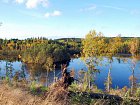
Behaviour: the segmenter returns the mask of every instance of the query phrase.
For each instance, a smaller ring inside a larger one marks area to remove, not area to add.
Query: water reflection
[[[12,63],[13,62],[10,62],[6,61],[6,67],[5,65],[6,74],[6,78],[9,79],[13,77],[13,73],[14,69]]]
[[[23,62],[19,61],[14,61],[14,62],[7,60],[0,60],[0,76],[8,78],[8,79],[19,80],[25,79],[30,82],[35,81],[39,84],[43,86],[46,86],[50,84],[55,81],[56,81],[56,78],[60,78],[61,76],[61,69],[57,68],[53,71],[50,71],[48,75],[47,76],[47,71],[42,69],[41,65],[24,64]],[[128,57],[122,57],[116,58],[118,57],[113,57],[111,74],[112,80],[112,87],[114,88],[118,87],[117,86],[121,88],[125,86],[130,87],[130,82],[129,80],[131,75],[132,78],[132,74],[136,79],[137,77],[137,83],[139,82],[140,70],[140,61],[138,57],[137,60],[135,67],[135,72],[132,72],[132,67],[131,69],[132,63],[132,59]],[[80,58],[76,58],[72,60],[71,60],[70,64],[69,62],[68,70],[74,69],[75,71],[76,77],[78,80],[79,78],[81,82],[84,82],[84,80],[81,80],[84,78],[85,72],[87,69],[87,68],[84,63]],[[108,59],[106,58],[105,57],[102,61],[102,64],[106,64],[107,65],[100,65],[96,67],[96,68],[100,70],[100,74],[96,74],[95,83],[98,87],[99,88],[104,89],[105,85],[104,84],[107,77],[109,68],[109,64],[107,64],[106,63]],[[81,71],[81,72],[78,71],[82,70]],[[85,80],[86,82],[86,77]]]
[[[41,85],[43,86],[47,86],[54,82],[55,80],[56,82],[56,78],[60,78],[61,76],[61,69],[60,68],[58,69],[59,68],[55,69],[55,68],[51,71],[49,71],[49,72],[41,67],[41,65],[35,65],[30,64],[26,65],[26,67],[28,69],[26,69],[29,76],[28,75],[28,80],[31,81],[35,81]]]

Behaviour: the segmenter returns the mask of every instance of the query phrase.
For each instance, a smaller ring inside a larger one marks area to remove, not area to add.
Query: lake
[[[0,60],[0,74],[1,78],[7,76],[11,78],[13,78],[16,74],[21,75],[18,77],[22,78],[26,78],[29,82],[34,81],[43,85],[46,85],[46,83],[52,83],[54,80],[54,75],[59,78],[61,77],[61,69],[56,69],[54,73],[52,70],[49,74],[48,73],[49,79],[47,79],[47,73],[46,71],[41,69],[41,67],[37,66],[30,65],[26,65],[20,61],[9,62],[9,61],[4,60]],[[130,87],[130,83],[129,78],[132,74],[132,69],[131,71],[132,65],[132,59],[127,57],[120,58],[114,57],[113,58],[112,67],[111,71],[112,83],[112,88],[121,88],[125,86]],[[100,73],[97,73],[95,79],[95,84],[96,84],[98,88],[103,89],[105,88],[104,83],[106,78],[107,78],[109,67],[108,59],[106,58],[105,58],[101,61],[101,65],[96,66],[96,68],[100,70]],[[83,61],[79,58],[75,58],[70,61],[68,66],[68,70],[74,69],[76,73],[75,77],[78,78],[78,71],[82,69],[86,71],[87,69],[87,68]],[[135,70],[135,77],[137,78],[137,82],[139,82],[140,80],[140,60],[137,60]]]

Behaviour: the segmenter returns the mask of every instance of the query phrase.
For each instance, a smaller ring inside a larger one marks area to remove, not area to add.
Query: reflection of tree
[[[41,75],[41,73],[42,69],[40,65],[38,65],[28,64],[27,67],[30,77],[29,79],[32,81],[38,80],[40,75]]]
[[[42,72],[39,79],[41,85],[44,86],[45,86],[47,81],[47,77],[46,73],[44,73]]]
[[[36,81],[40,83],[41,85],[46,86],[47,84],[47,87],[50,83],[50,79],[49,81],[50,78],[49,76],[50,70],[51,69],[47,70],[45,69],[40,65],[33,64],[35,65],[31,64],[28,64],[27,67],[29,75],[30,75],[29,80],[32,81]],[[53,77],[53,75],[51,76]],[[53,80],[53,78],[51,79]]]
[[[13,72],[14,68],[13,67],[12,62],[10,62],[6,61],[6,68],[5,66],[6,72],[6,79],[9,80],[13,77]]]
[[[119,63],[121,63],[121,61],[120,57],[117,57],[118,64]]]
[[[49,84],[49,72],[53,70],[53,59],[50,57],[49,56],[46,60],[46,63],[44,65],[44,69],[48,70],[47,71],[47,87]]]
[[[53,71],[54,77],[53,82],[56,82],[57,81],[56,76],[55,69],[56,65],[54,65]]]
[[[0,65],[0,71],[3,69],[1,68],[2,66]],[[0,60],[0,63],[1,63],[1,60]],[[0,72],[1,73],[1,72]]]
[[[25,64],[22,64],[21,68],[20,77],[24,79],[26,78],[25,69],[26,65],[25,67]]]
[[[0,54],[0,60],[6,60],[8,62],[12,62],[17,61],[17,57],[13,56],[8,57],[10,56],[6,56],[2,55],[2,57]]]

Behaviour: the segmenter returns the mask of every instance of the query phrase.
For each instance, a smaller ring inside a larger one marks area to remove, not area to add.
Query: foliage
[[[136,97],[140,97],[140,89],[139,87],[136,91],[135,95]]]
[[[84,58],[84,60],[88,68],[88,72],[87,70],[88,76],[87,80],[88,82],[88,86],[90,90],[91,86],[91,81],[95,80],[91,77],[93,77],[92,73],[93,75],[97,70],[96,71],[95,66],[99,64],[100,63],[100,59],[103,57],[106,52],[106,46],[105,39],[102,34],[103,33],[98,33],[98,35],[94,29],[93,31],[91,31],[86,35],[84,40],[82,42],[83,47],[82,54]]]
[[[121,49],[122,45],[122,40],[120,36],[118,36],[109,40],[109,43],[107,43],[107,48],[108,46],[107,51],[107,56],[112,57],[114,55],[119,53],[120,52],[121,52],[122,47]]]
[[[71,94],[70,98],[71,96],[70,100],[71,104],[74,105],[90,105],[92,101],[92,99],[91,99],[89,94],[83,94],[82,92],[80,93]]]
[[[30,87],[30,92],[34,95],[43,95],[44,93],[44,92],[48,91],[48,87],[42,86],[38,86],[36,82],[37,81],[32,81]]]
[[[132,55],[133,56],[134,56],[138,55],[139,51],[140,44],[138,38],[133,38],[133,40],[132,38],[130,42],[129,40],[129,46],[130,50],[129,50]]]
[[[58,44],[52,44],[42,43],[44,44],[39,45],[41,44],[33,46],[31,49],[27,49],[22,56],[22,60],[27,63],[39,64],[46,69],[48,69],[52,68],[54,63],[62,62],[70,60],[70,56],[66,47],[62,46]]]
[[[72,55],[77,54],[79,55],[81,50],[81,40],[77,38],[78,39],[74,38],[76,39],[71,38],[67,40],[63,39],[51,40],[51,39],[49,40],[43,37],[40,37],[36,38],[28,38],[23,40],[15,39],[9,39],[11,40],[4,39],[0,39],[0,55],[3,56],[10,56],[10,57],[14,56],[17,59],[20,54],[20,58],[24,61],[30,63],[36,63],[43,64],[45,62],[46,58],[47,57],[45,56],[50,57],[54,60],[53,63],[63,63],[69,60],[70,60],[70,56],[74,56]]]
[[[136,57],[139,53],[139,40],[137,38],[133,38],[129,43],[130,50],[129,48],[129,50],[132,55],[131,66],[132,77],[131,75],[129,79],[130,80],[131,86],[131,94],[132,96],[136,88],[136,83],[137,77],[136,79],[134,75],[135,73],[135,69],[137,61],[137,57]]]
[[[109,60],[109,70],[107,78],[105,82],[106,89],[109,94],[113,94],[123,96],[124,96],[125,93],[125,98],[123,102],[125,104],[132,104],[131,99],[130,101],[130,96],[136,96],[138,99],[140,96],[140,89],[135,86],[137,86],[136,81],[136,79],[134,75],[134,72],[136,64],[135,58],[140,52],[140,38],[124,38],[119,36],[111,38],[106,37],[105,38],[101,32],[97,33],[94,29],[93,31],[91,31],[86,35],[84,39],[68,38],[59,39],[55,40],[49,40],[45,38],[39,37],[41,38],[29,38],[24,40],[12,39],[9,40],[5,39],[0,39],[0,59],[4,59],[5,57],[9,58],[9,56],[14,57],[9,61],[14,60],[16,60],[15,57],[21,56],[21,60],[27,64],[31,64],[38,65],[44,69],[42,70],[47,70],[47,73],[52,70],[53,70],[55,64],[59,63],[63,63],[69,61],[71,56],[76,55],[80,55],[81,54],[88,68],[88,71],[82,71],[82,75],[78,77],[80,77],[80,84],[74,83],[68,89],[76,94],[72,94],[71,98],[71,102],[74,104],[90,104],[94,101],[90,98],[89,94],[85,95],[82,92],[84,91],[102,93],[100,90],[90,85],[92,84],[93,86],[95,79],[95,74],[100,71],[99,70],[95,68],[102,62],[100,62],[104,56],[108,58]],[[131,89],[126,89],[126,87],[121,90],[122,89],[111,89],[112,79],[111,74],[112,64],[113,60],[112,57],[118,54],[130,54],[133,56],[132,67],[132,75],[129,79],[131,84]],[[48,88],[41,86],[36,86],[36,82],[34,81],[30,84],[30,89],[31,93],[36,94],[43,91],[47,91]],[[12,81],[11,80],[12,74],[10,70],[10,67],[6,67],[6,75],[5,80],[8,82]],[[39,71],[41,70],[36,67],[38,66],[35,66],[31,68],[32,71],[38,69]],[[18,78],[15,74],[15,81],[18,81]],[[36,74],[30,73],[34,75],[39,74],[39,72],[38,72],[33,72]],[[60,93],[56,90],[58,94]],[[30,69],[29,72],[31,72]]]
[[[106,50],[104,49],[106,48],[105,39],[100,32],[98,35],[94,29],[94,31],[90,31],[86,36],[84,40],[82,41],[83,47],[83,51],[82,52],[83,56],[87,58],[91,57],[95,57],[96,58],[102,56],[104,55],[102,54],[104,54]]]

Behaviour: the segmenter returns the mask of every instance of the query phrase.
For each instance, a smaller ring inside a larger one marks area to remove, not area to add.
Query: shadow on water
[[[11,80],[14,78],[15,79],[21,80],[22,79],[26,79],[29,83],[33,81],[35,81],[39,84],[43,86],[50,85],[52,82],[61,77],[61,68],[55,68],[55,70],[50,71],[47,76],[47,70],[42,69],[41,65],[26,64],[15,58],[9,59],[4,58],[0,60],[0,74],[1,78],[5,78]],[[131,67],[132,63],[131,62],[132,59],[129,57],[113,57],[112,68],[111,74],[112,80],[112,88],[116,88],[117,87],[121,88],[125,86],[130,87],[130,83],[129,78],[132,74]],[[99,66],[95,67],[100,70],[100,73],[96,74],[95,83],[100,89],[104,89],[105,85],[104,84],[106,77],[107,79],[108,69],[109,69],[108,65],[99,65]],[[87,70],[87,68],[84,63],[80,58],[75,58],[70,61],[68,66],[68,70],[74,69],[77,77],[78,79],[79,73],[78,75],[79,70]],[[134,74],[137,79],[137,83],[138,82],[140,81],[139,77],[140,75],[140,60],[138,56],[135,69],[135,74]],[[104,58],[101,62],[104,64],[107,62],[107,58]]]
[[[5,79],[9,81],[14,80],[19,81],[23,79],[26,79],[29,83],[35,81],[39,84],[43,86],[49,85],[53,82],[60,78],[61,76],[61,65],[58,65],[57,63],[57,67],[52,70],[48,72],[46,71],[48,70],[43,69],[41,65],[35,64],[26,64],[18,59],[19,58],[13,57],[2,57],[0,61],[0,75],[1,79]],[[67,64],[69,63],[68,61]]]

